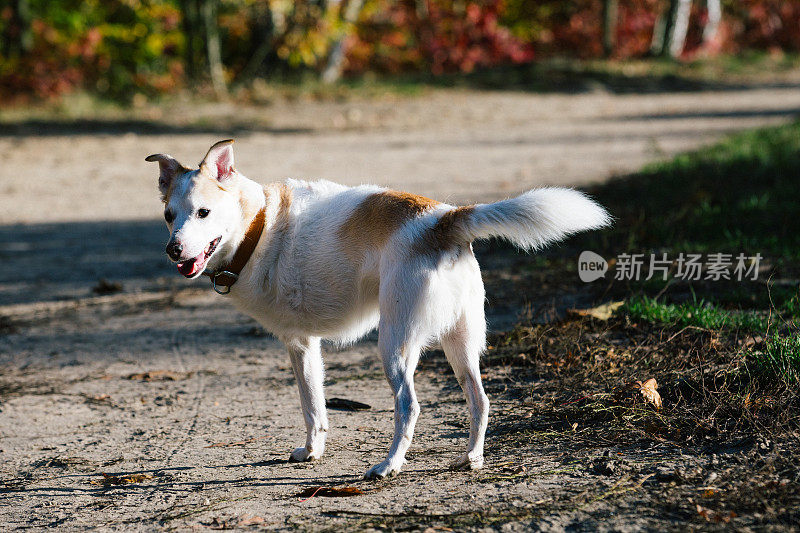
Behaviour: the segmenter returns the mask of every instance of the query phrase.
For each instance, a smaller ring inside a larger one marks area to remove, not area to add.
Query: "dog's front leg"
[[[284,341],[288,349],[300,393],[301,403],[307,432],[306,445],[298,448],[291,453],[290,461],[300,462],[319,459],[324,452],[326,435],[328,430],[328,424],[323,386],[324,371],[320,343],[320,338],[313,337],[307,338],[296,338]]]

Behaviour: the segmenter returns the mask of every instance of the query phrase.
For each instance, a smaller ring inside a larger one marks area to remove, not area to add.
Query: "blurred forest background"
[[[515,0],[85,0],[9,0],[0,10],[0,95],[4,106],[51,99],[80,90],[124,101],[137,94],[150,98],[186,90],[221,98],[256,81],[312,79],[327,83],[368,74],[434,76],[463,73],[504,65],[526,65],[554,57],[627,59],[664,56],[684,60],[755,50],[771,56],[800,52],[800,3],[796,0],[577,0],[572,2]]]

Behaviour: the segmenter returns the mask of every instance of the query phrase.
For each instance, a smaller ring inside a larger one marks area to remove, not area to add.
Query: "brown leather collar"
[[[211,278],[214,291],[220,294],[228,294],[237,280],[242,270],[247,263],[255,249],[258,243],[265,226],[266,210],[266,202],[251,222],[242,241],[236,251],[231,261],[226,267],[222,267],[214,272],[205,271],[204,274]]]

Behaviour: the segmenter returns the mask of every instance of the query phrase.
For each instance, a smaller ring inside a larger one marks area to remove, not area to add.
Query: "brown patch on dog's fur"
[[[279,188],[280,200],[278,207],[278,212],[276,215],[276,229],[284,230],[288,227],[289,223],[290,209],[293,197],[291,188],[285,184],[280,184]]]
[[[289,219],[290,209],[292,202],[292,191],[290,187],[283,183],[274,183],[264,187],[269,198],[277,197],[277,203],[275,217],[271,231],[283,231],[289,226]]]
[[[374,249],[381,248],[389,238],[403,223],[416,217],[440,203],[422,196],[392,191],[371,194],[362,201],[340,228],[338,233],[340,238],[345,244],[345,249],[349,255],[359,256],[367,249]]]
[[[192,176],[184,179],[188,179],[193,182],[191,187],[202,191],[203,197],[209,197],[215,194],[219,194],[219,191],[228,191],[215,179],[200,169]],[[162,197],[162,201],[166,204],[168,204],[175,188],[178,182],[184,177],[186,173],[195,171],[184,168],[181,173],[170,181],[167,192]]]
[[[420,241],[414,244],[416,253],[427,253],[433,251],[442,250],[457,244],[465,244],[469,241],[463,240],[457,241],[459,228],[474,211],[474,206],[462,206],[454,209],[443,214],[437,223],[425,233]]]
[[[219,181],[209,176],[201,171],[193,177],[194,184],[193,189],[198,190],[203,198],[208,198],[229,191],[221,185]]]
[[[242,191],[238,191],[238,200],[242,217],[242,227],[247,227],[256,216],[261,208],[261,206],[248,200],[248,198],[244,195]]]
[[[455,209],[444,214],[432,229],[432,239],[436,247],[440,249],[446,247],[455,243],[456,231],[474,211],[474,206],[463,206]]]
[[[264,192],[266,197],[267,221],[266,231],[270,240],[279,242],[283,237],[290,224],[290,210],[293,199],[293,192],[291,188],[284,183],[272,183],[264,186]],[[271,281],[271,269],[266,269],[263,284],[264,289],[268,291]]]

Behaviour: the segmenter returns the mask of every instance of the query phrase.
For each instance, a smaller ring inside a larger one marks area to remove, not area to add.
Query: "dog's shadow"
[[[280,486],[284,497],[292,497],[309,487],[334,486],[345,484],[361,484],[362,476],[347,474],[314,476],[292,475],[293,469],[304,464],[291,462],[287,459],[271,459],[269,460],[223,465],[207,465],[200,467],[170,467],[154,469],[118,471],[100,473],[66,473],[47,477],[48,481],[68,480],[66,484],[50,483],[43,486],[29,486],[36,484],[36,479],[22,480],[17,484],[6,483],[0,490],[0,494],[7,494],[9,498],[16,494],[28,497],[44,497],[89,494],[100,496],[110,491],[117,497],[121,495],[165,490],[188,493],[215,487],[244,487],[251,488]],[[178,479],[176,473],[189,474],[206,470],[235,470],[245,468],[249,475],[233,477],[226,479],[222,476],[209,476],[205,479]],[[127,481],[141,475],[141,480]]]

